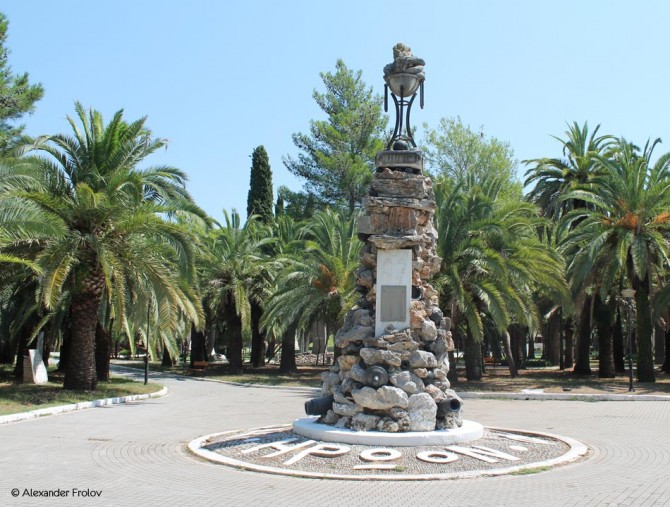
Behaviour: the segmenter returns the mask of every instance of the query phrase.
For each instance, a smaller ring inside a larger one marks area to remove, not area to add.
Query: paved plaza
[[[0,426],[0,471],[0,505],[17,506],[69,505],[150,506],[387,506],[444,505],[513,506],[670,505],[670,402],[659,401],[609,402],[510,400],[466,400],[464,417],[492,426],[548,432],[572,437],[590,446],[589,459],[538,474],[444,481],[366,482],[294,478],[249,472],[201,461],[189,454],[185,444],[196,437],[216,432],[286,423],[303,415],[303,402],[314,395],[312,390],[244,387],[192,378],[154,375],[152,379],[168,387],[170,393],[162,398],[80,411]],[[25,490],[68,492],[67,497],[49,498],[23,496]],[[16,488],[20,494],[14,498],[11,491]]]

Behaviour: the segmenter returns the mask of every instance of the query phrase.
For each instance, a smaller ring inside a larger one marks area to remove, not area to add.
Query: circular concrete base
[[[556,466],[580,460],[589,450],[585,445],[570,438],[551,434],[503,428],[484,428],[484,437],[474,442],[448,445],[384,446],[351,443],[347,444],[319,441],[296,434],[290,424],[277,426],[231,431],[203,436],[190,442],[188,447],[191,452],[208,461],[251,471],[297,477],[346,480],[375,480],[385,481],[461,479],[512,474],[524,474],[544,472]]]
[[[292,427],[293,432],[301,436],[325,442],[330,442],[376,446],[409,447],[443,445],[450,445],[474,441],[482,438],[484,430],[482,425],[473,421],[464,420],[462,427],[448,430],[437,430],[429,432],[415,432],[389,433],[374,431],[357,431],[335,427],[315,422],[319,417],[308,417],[295,420]]]

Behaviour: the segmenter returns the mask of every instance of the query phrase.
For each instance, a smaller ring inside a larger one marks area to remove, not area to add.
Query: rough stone
[[[367,348],[371,348],[388,349],[389,343],[385,340],[383,336],[373,338],[369,338],[363,341],[363,345]],[[360,355],[360,348],[359,353]]]
[[[359,431],[368,431],[376,429],[381,417],[371,414],[366,414],[361,412],[352,417],[351,421],[351,425],[352,429]]]
[[[352,417],[356,414],[364,410],[353,403],[348,404],[340,403],[333,403],[332,412],[340,416]]]
[[[344,347],[353,342],[361,341],[369,337],[374,337],[374,327],[365,325],[354,325],[351,329],[344,331],[343,329],[338,332],[335,338],[335,342],[338,347]]]
[[[439,388],[433,384],[428,384],[430,385],[425,386],[424,392],[428,393],[433,399],[436,403],[443,400],[447,398],[444,392]]]
[[[363,203],[370,214],[375,213],[383,213],[390,208],[409,208],[424,211],[433,212],[437,209],[436,202],[433,200],[407,197],[403,198],[393,197],[370,196],[363,199]]]
[[[349,373],[349,377],[355,381],[359,383],[364,383],[366,378],[365,368],[364,368],[359,364],[355,364],[351,369]]]
[[[356,284],[362,287],[371,288],[374,284],[374,279],[372,271],[369,269],[359,269],[356,274]]]
[[[339,419],[339,416],[332,410],[328,410],[328,412],[321,418],[321,422],[324,424],[333,425],[337,423]]]
[[[411,341],[412,337],[410,331],[407,329],[399,331],[394,330],[382,336],[384,340],[392,344],[404,341]]]
[[[392,250],[403,249],[418,245],[422,242],[422,236],[416,235],[397,236],[385,235],[372,235],[368,240],[378,248],[386,250]]]
[[[360,351],[360,356],[368,366],[384,364],[394,366],[399,366],[401,363],[401,358],[398,353],[385,350],[370,348],[362,348]]]
[[[339,356],[337,360],[341,371],[343,370],[347,371],[351,369],[353,365],[357,364],[359,361],[359,357],[354,355],[343,355]]]
[[[377,426],[377,430],[379,431],[393,433],[400,431],[400,425],[395,420],[390,417],[383,417],[379,422]]]
[[[360,257],[361,264],[366,267],[371,268],[375,268],[377,264],[376,258],[376,254],[370,253],[363,253]]]
[[[450,384],[448,380],[445,378],[443,379],[434,379],[432,383],[432,385],[433,385],[446,393],[450,388]]]
[[[335,385],[331,390],[335,403],[355,405],[353,401],[347,398],[342,390],[342,385]]]
[[[369,387],[364,387],[361,389],[352,391],[352,395],[356,403],[362,407],[374,410],[387,410],[394,407],[407,408],[408,404],[408,394],[398,388],[389,386],[383,386],[376,390]]]
[[[380,196],[397,197],[415,197],[424,198],[428,196],[428,187],[426,183],[426,179],[422,176],[398,171],[393,171],[385,167],[382,173],[378,173],[371,183],[372,190]],[[399,175],[402,177],[389,177],[384,173],[392,173],[394,176]]]
[[[424,341],[434,341],[437,337],[437,328],[435,324],[432,320],[424,320],[421,325],[421,336]]]
[[[330,394],[331,388],[340,382],[340,378],[339,374],[331,371],[321,373],[322,387],[322,394]]]
[[[415,329],[420,329],[427,316],[425,308],[422,302],[418,301],[412,301],[410,304],[410,328]]]
[[[405,410],[397,407],[393,407],[389,412],[390,417],[397,422],[399,427],[399,431],[409,431],[411,423],[409,413]]]
[[[429,371],[425,368],[415,368],[413,371],[414,374],[418,377],[422,379],[423,379],[427,378],[428,372]]]
[[[431,396],[427,393],[420,393],[409,396],[409,405],[408,409],[410,421],[410,431],[434,431],[436,424],[437,405]]]
[[[437,360],[434,355],[430,352],[418,350],[412,351],[409,361],[411,368],[433,368],[438,366]]]
[[[415,394],[423,391],[424,387],[424,383],[419,377],[408,371],[404,371],[390,376],[390,381],[394,386],[399,388],[409,394]]]
[[[407,351],[413,351],[418,349],[420,345],[416,342],[412,340],[407,341],[402,341],[386,346],[387,350],[395,352],[401,352],[401,360],[402,358],[402,352]]]
[[[342,381],[341,386],[342,392],[345,394],[349,393],[350,394],[353,390],[362,388],[363,384],[350,377],[348,377]]]
[[[360,350],[363,346],[361,343],[355,342],[356,343],[351,343],[342,349],[342,354],[345,355],[358,355]]]
[[[340,428],[347,429],[351,427],[351,418],[349,417],[341,417],[337,422],[334,427]]]

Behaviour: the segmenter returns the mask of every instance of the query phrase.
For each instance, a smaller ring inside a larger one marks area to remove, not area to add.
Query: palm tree
[[[578,187],[589,184],[598,174],[600,166],[596,161],[596,157],[603,154],[612,143],[613,137],[608,135],[598,136],[600,125],[596,126],[590,134],[587,122],[581,127],[574,121],[568,128],[565,139],[555,137],[563,146],[563,158],[543,158],[523,161],[526,165],[530,166],[526,173],[525,186],[536,184],[527,195],[528,200],[539,206],[545,217],[549,218],[552,222],[546,232],[550,239],[556,240],[553,228],[564,215],[572,210],[590,206],[586,202],[578,198],[566,198],[567,193]],[[591,338],[591,330],[590,309],[592,305],[591,297],[581,288],[572,287],[576,299],[583,303],[577,306],[577,351],[574,372],[581,374],[591,374],[589,361]]]
[[[185,174],[171,167],[157,167],[141,170],[136,167],[146,157],[166,144],[166,140],[153,138],[143,119],[130,123],[125,122],[120,110],[106,126],[101,114],[93,109],[87,113],[78,102],[75,109],[78,122],[68,117],[73,133],[41,137],[22,148],[22,153],[36,152],[34,160],[42,169],[41,186],[17,195],[57,218],[67,232],[61,237],[51,237],[34,260],[44,272],[40,281],[39,296],[47,310],[56,307],[67,289],[69,293],[70,335],[70,352],[64,385],[65,389],[94,390],[97,384],[94,355],[96,330],[102,298],[105,294],[116,306],[116,313],[122,326],[127,315],[126,304],[135,300],[127,291],[131,287],[163,293],[197,323],[198,314],[179,285],[179,281],[193,277],[193,239],[185,229],[167,218],[184,213],[206,217],[193,202],[185,189]]]
[[[255,230],[253,215],[242,228],[239,214],[234,209],[230,215],[224,210],[225,226],[212,230],[209,248],[212,256],[205,278],[206,282],[205,295],[216,318],[224,321],[228,347],[227,356],[232,371],[241,371],[243,362],[243,335],[251,332],[251,312],[250,303],[255,281],[264,277],[263,273],[266,268],[267,256],[263,253],[264,247],[273,241],[271,237],[261,237]]]
[[[453,319],[455,332],[465,328],[466,375],[469,380],[478,380],[481,376],[481,344],[485,329],[485,320],[489,321],[499,334],[505,336],[510,325],[515,322],[536,330],[539,326],[540,318],[535,303],[536,292],[540,292],[563,301],[567,299],[566,288],[562,275],[562,259],[536,236],[537,227],[542,224],[533,205],[523,202],[519,196],[515,199],[505,192],[505,183],[495,174],[476,176],[469,174],[458,182],[445,177],[436,183],[438,251],[443,260],[443,268],[436,283],[440,287],[443,306]]]
[[[604,173],[593,181],[592,186],[570,192],[566,197],[585,201],[592,207],[574,211],[565,216],[564,227],[572,230],[565,240],[564,249],[582,248],[582,254],[572,262],[579,262],[581,274],[595,265],[602,270],[601,293],[614,287],[621,274],[625,274],[631,287],[636,290],[635,300],[637,313],[636,330],[638,345],[638,380],[645,382],[655,382],[652,339],[653,325],[652,304],[658,278],[664,276],[670,261],[670,251],[667,240],[670,224],[670,153],[663,154],[652,165],[651,158],[659,139],[645,145],[643,150],[624,139],[619,138],[608,157],[597,156],[597,161]]]
[[[289,254],[281,259],[285,266],[276,278],[276,290],[267,303],[263,323],[265,327],[275,326],[283,334],[281,371],[295,370],[295,332],[305,332],[316,320],[325,323],[328,332],[334,332],[342,322],[344,314],[355,302],[355,271],[358,266],[358,255],[362,244],[357,238],[355,216],[345,217],[330,208],[315,214],[298,234],[306,239],[301,249],[295,243],[283,249]]]

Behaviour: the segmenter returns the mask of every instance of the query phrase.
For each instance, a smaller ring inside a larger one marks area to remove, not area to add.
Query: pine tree
[[[261,145],[254,149],[252,156],[252,164],[250,178],[250,185],[247,202],[247,215],[250,216],[256,214],[263,223],[271,223],[274,217],[273,208],[272,172],[270,167],[269,158],[265,148]]]
[[[343,206],[352,211],[359,206],[362,198],[367,194],[374,169],[374,158],[377,152],[384,148],[383,136],[387,121],[382,112],[382,100],[361,79],[361,71],[355,72],[347,68],[342,60],[338,60],[335,73],[320,73],[327,92],[314,91],[313,97],[319,107],[329,117],[325,120],[310,121],[310,134],[297,133],[293,135],[293,142],[301,152],[297,158],[284,157],[283,162],[291,173],[305,179],[305,191],[313,196],[313,200],[332,206]]]
[[[27,113],[31,113],[34,109],[36,102],[42,98],[44,92],[41,84],[30,85],[28,73],[17,75],[13,74],[8,62],[9,51],[5,46],[7,35],[8,19],[0,12],[0,154],[5,154],[20,137],[23,130],[23,125],[16,126],[11,123]]]

